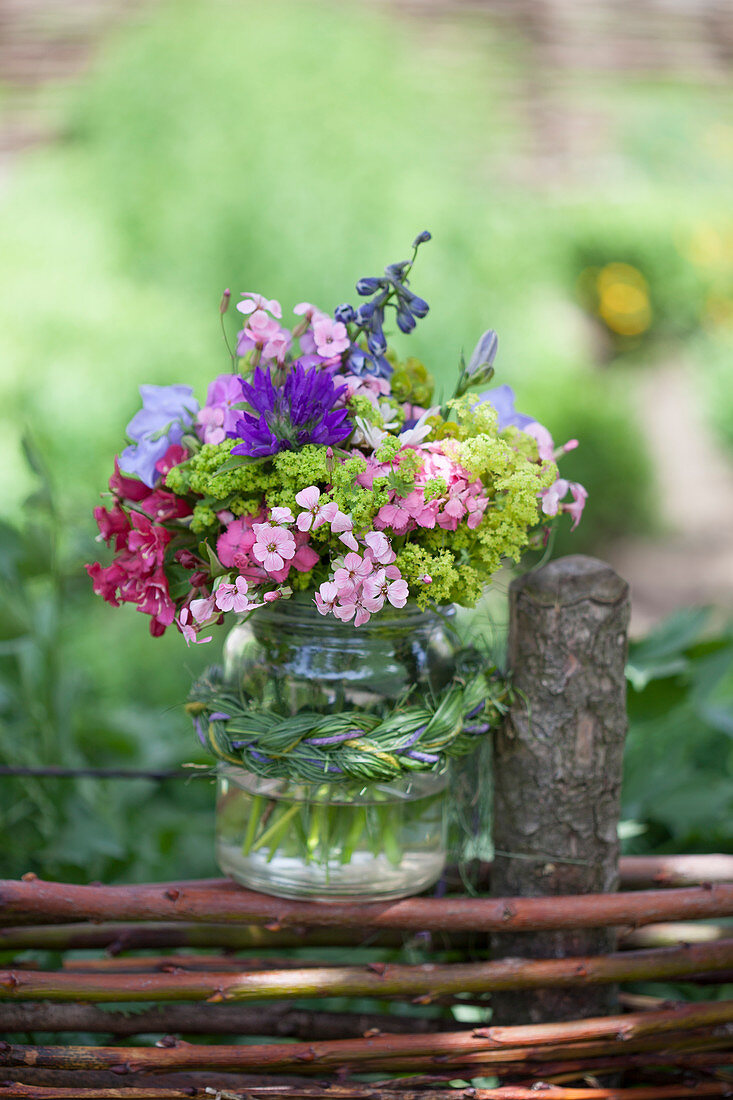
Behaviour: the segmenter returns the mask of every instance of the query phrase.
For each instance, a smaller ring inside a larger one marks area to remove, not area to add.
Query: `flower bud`
[[[358,324],[363,325],[368,323],[371,319],[374,312],[375,306],[375,302],[366,302],[359,307],[356,313],[356,319]]]
[[[409,267],[409,260],[388,265],[385,269],[385,274],[390,281],[395,281],[400,282],[404,277],[406,269]]]
[[[410,312],[417,318],[422,318],[426,316],[429,311],[429,306],[426,301],[405,288],[401,288],[400,296],[409,308]]]
[[[383,283],[383,280],[379,278],[366,277],[359,280],[356,285],[356,291],[361,296],[367,296],[378,290]]]
[[[403,333],[407,334],[414,330],[416,323],[415,319],[411,313],[406,309],[398,309],[396,316],[397,324],[399,328]]]
[[[425,230],[420,233],[414,240],[412,244],[412,248],[418,248],[421,244],[426,242],[430,240],[432,236],[429,231]]]
[[[231,295],[231,290],[228,288],[224,290],[220,304],[220,314],[223,315],[227,312]]]
[[[498,344],[498,338],[495,330],[487,330],[480,338],[473,352],[467,368],[467,373],[473,382],[478,383],[480,374],[483,382],[483,371],[492,366],[497,352]]]
[[[349,303],[344,303],[336,307],[334,314],[336,320],[344,324],[348,324],[354,321],[356,317],[356,312],[353,307]]]

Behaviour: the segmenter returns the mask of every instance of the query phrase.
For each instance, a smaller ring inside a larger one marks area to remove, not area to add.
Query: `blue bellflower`
[[[163,457],[170,446],[180,443],[186,429],[190,427],[199,408],[191,387],[180,385],[163,386],[143,385],[139,387],[144,406],[127,425],[126,434],[133,442],[119,455],[119,466],[124,473],[137,475],[144,484],[152,488],[160,476],[155,465]]]
[[[517,412],[514,407],[515,395],[511,387],[505,384],[482,393],[478,404],[488,402],[494,407],[498,414],[498,430],[502,431],[506,428],[512,426],[522,429],[535,421],[534,417]]]
[[[242,443],[232,448],[231,454],[265,458],[282,450],[297,449],[309,443],[325,445],[337,444],[345,440],[354,428],[344,408],[335,410],[334,405],[346,393],[346,386],[335,387],[330,375],[314,366],[307,369],[301,361],[296,361],[282,385],[276,386],[272,380],[270,369],[255,368],[251,382],[242,381],[243,395],[255,414],[243,413],[229,436],[241,439]]]

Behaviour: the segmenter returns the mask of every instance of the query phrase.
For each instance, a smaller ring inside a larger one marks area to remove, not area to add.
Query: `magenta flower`
[[[274,526],[268,523],[260,523],[252,525],[255,535],[255,541],[252,547],[252,554],[269,574],[283,569],[286,562],[295,557],[296,547],[295,540],[292,533],[283,528]]]

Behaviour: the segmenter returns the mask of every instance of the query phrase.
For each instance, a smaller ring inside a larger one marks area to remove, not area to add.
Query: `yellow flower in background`
[[[598,298],[597,312],[611,330],[623,336],[638,336],[649,328],[652,318],[652,312],[647,281],[638,269],[626,263],[613,262],[606,265],[598,272],[596,283]]]

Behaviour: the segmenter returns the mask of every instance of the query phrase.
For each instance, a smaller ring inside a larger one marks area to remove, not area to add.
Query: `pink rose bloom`
[[[257,523],[252,526],[255,534],[255,541],[252,547],[252,554],[268,573],[282,570],[286,562],[294,557],[296,550],[295,540],[291,532],[283,528],[274,526],[269,523]]]

